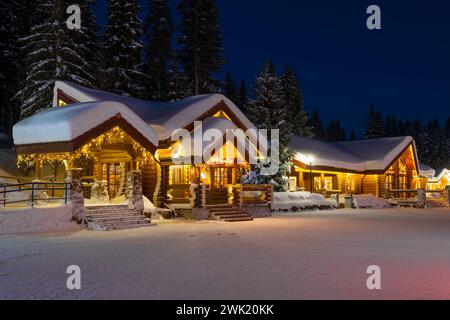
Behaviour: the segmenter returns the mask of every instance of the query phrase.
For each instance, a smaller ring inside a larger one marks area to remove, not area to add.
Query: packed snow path
[[[174,299],[316,299],[324,298],[363,299],[425,298],[450,299],[450,209],[384,209],[322,212],[289,217],[281,216],[255,220],[249,223],[229,224],[218,222],[164,222],[151,228],[103,233],[84,231],[52,235],[0,236],[0,298],[41,299],[119,298]],[[380,265],[382,273],[382,291],[368,291],[366,268],[371,265]],[[77,264],[81,269],[81,291],[66,290],[66,267]]]

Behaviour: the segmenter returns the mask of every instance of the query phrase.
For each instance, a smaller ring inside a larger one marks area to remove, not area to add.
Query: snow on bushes
[[[331,209],[337,208],[337,204],[335,202],[327,200],[322,195],[318,194],[312,194],[308,192],[275,192],[273,195],[273,202],[272,209],[276,211],[296,211],[315,210],[319,209],[321,210],[326,209],[330,210]]]
[[[386,199],[375,197],[374,195],[370,194],[365,194],[363,195],[353,195],[353,203],[356,208],[387,208],[391,207],[391,205]]]

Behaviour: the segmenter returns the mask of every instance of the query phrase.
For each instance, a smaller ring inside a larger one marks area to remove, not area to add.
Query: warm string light
[[[136,154],[140,155],[141,160],[147,161],[153,157],[152,153],[143,147],[136,141],[128,135],[128,134],[118,127],[114,127],[114,128],[98,137],[93,139],[82,147],[74,152],[52,153],[34,154],[18,155],[17,162],[17,166],[19,167],[24,164],[29,166],[30,162],[39,161],[43,163],[47,163],[64,162],[71,163],[75,160],[83,157],[89,159],[95,158],[92,150],[101,150],[103,145],[108,144],[112,144],[115,142],[125,141],[127,139],[131,141],[131,145]]]

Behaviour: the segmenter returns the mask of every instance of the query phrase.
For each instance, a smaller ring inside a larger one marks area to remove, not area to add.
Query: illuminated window
[[[324,180],[324,189],[327,190],[333,190],[333,178],[331,177],[325,177]]]
[[[66,102],[61,99],[58,99],[58,106],[64,106],[68,105]]]
[[[190,184],[194,179],[196,175],[195,168],[191,166],[184,165],[175,165],[177,166],[172,166],[170,167],[169,178],[169,183],[173,185],[174,184]]]
[[[294,192],[297,191],[297,177],[293,176],[289,177],[289,190],[290,192]]]
[[[356,176],[353,175],[349,175],[346,180],[346,191],[351,193],[356,192]]]
[[[314,177],[314,190],[320,190],[321,188],[321,179],[320,175],[319,177],[315,176],[317,177]]]
[[[231,121],[231,118],[222,110],[220,110],[220,111],[216,113],[213,117],[217,118],[221,118]]]

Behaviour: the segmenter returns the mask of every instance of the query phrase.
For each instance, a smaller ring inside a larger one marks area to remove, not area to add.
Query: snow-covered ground
[[[68,233],[0,237],[0,298],[47,299],[85,299],[132,298],[157,299],[319,299],[324,298],[355,299],[450,299],[450,209],[397,209],[359,210],[340,210],[305,213],[299,216],[279,216],[261,219],[246,223],[198,222],[162,222],[153,227],[138,230],[103,233],[84,231]],[[366,286],[367,268],[371,265],[380,265],[382,274],[382,291],[369,291]],[[81,269],[81,291],[66,290],[66,267],[77,264]]]

